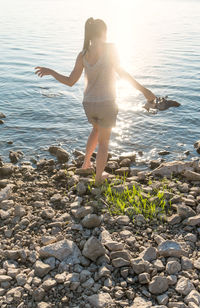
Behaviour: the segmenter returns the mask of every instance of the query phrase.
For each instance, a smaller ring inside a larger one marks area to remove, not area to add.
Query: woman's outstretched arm
[[[155,99],[156,97],[152,92],[143,86],[138,82],[127,72],[122,68],[121,67],[117,67],[116,70],[120,77],[124,79],[125,79],[131,83],[133,87],[140,91],[145,97],[148,101],[151,101]]]
[[[156,97],[152,92],[143,86],[138,82],[126,71],[121,67],[119,58],[117,50],[114,44],[111,44],[111,51],[112,61],[113,61],[116,72],[118,73],[121,78],[125,79],[131,83],[133,87],[140,91],[145,97],[147,100],[148,101],[153,101]]]
[[[70,75],[69,76],[65,76],[51,69],[44,67],[39,67],[39,66],[34,69],[36,69],[35,74],[36,74],[40,77],[42,77],[46,75],[50,75],[56,79],[58,81],[64,84],[69,86],[73,86],[79,79],[83,71],[82,52],[80,52],[77,57],[75,65]]]

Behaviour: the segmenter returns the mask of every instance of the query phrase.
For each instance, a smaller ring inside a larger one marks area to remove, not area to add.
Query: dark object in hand
[[[150,102],[147,102],[144,106],[144,107],[148,112],[151,109],[156,109],[162,111],[167,109],[171,107],[179,107],[181,104],[173,100],[168,100],[167,97],[159,97],[154,100]]]

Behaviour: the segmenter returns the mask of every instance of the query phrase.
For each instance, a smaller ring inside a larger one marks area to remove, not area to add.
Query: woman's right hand
[[[40,66],[34,68],[36,69],[35,74],[36,74],[40,77],[42,77],[46,75],[51,75],[52,74],[52,70],[48,68],[42,67],[38,67]]]

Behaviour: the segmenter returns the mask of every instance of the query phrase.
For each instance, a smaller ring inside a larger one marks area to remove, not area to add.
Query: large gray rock
[[[0,113],[0,118],[6,118],[5,113],[4,115],[1,111]]]
[[[176,274],[181,270],[181,264],[177,261],[168,261],[166,265],[166,271],[169,272],[167,273],[171,275]]]
[[[111,259],[122,258],[128,261],[130,261],[131,257],[130,253],[128,251],[124,250],[119,250],[121,251],[114,251],[110,253],[110,257]]]
[[[200,258],[194,261],[194,267],[199,270],[200,270]]]
[[[198,166],[198,162],[194,161],[190,162],[177,161],[173,161],[171,162],[166,162],[162,163],[159,167],[153,170],[150,174],[153,175],[157,175],[169,177],[174,174],[179,174],[187,170],[188,170],[194,171]]]
[[[168,303],[169,297],[166,293],[162,294],[157,296],[157,300],[160,305],[166,305]]]
[[[35,275],[37,275],[37,276],[42,278],[43,277],[51,270],[51,266],[42,262],[43,261],[38,260],[38,262],[37,260],[34,267],[35,271]]]
[[[44,302],[40,302],[39,304],[38,302],[37,308],[52,308],[52,304]]]
[[[178,214],[175,214],[171,215],[171,216],[167,218],[168,223],[171,225],[179,224],[181,222],[181,218]]]
[[[65,240],[60,241],[46,246],[41,248],[39,251],[39,253],[40,257],[45,258],[54,256],[52,257],[54,257],[61,261],[66,260],[66,262],[72,263],[74,264],[79,263],[79,258],[81,255],[81,253],[79,249],[75,243],[69,240],[65,239]]]
[[[55,211],[50,207],[48,207],[44,209],[43,210],[41,213],[41,217],[45,219],[52,219],[55,215]]]
[[[7,275],[0,275],[0,283],[7,282],[11,281],[13,278]]]
[[[181,277],[178,281],[175,288],[177,292],[181,294],[182,295],[186,296],[187,295],[193,290],[194,290],[194,286],[192,282],[191,283],[190,279],[183,277]]]
[[[187,178],[187,180],[192,181],[200,181],[200,174],[196,172],[190,170],[186,170],[183,174],[183,176]]]
[[[152,305],[151,301],[147,301],[147,300],[143,298],[138,296],[137,298],[136,296],[133,302],[133,305],[129,307],[132,308],[151,308],[152,306]]]
[[[122,216],[118,216],[116,219],[116,222],[120,225],[128,225],[130,221],[130,218],[129,217],[125,215],[124,216],[120,215]]]
[[[0,177],[7,177],[11,176],[11,173],[12,175],[14,169],[13,168],[12,164],[6,164],[1,167],[0,168]]]
[[[121,243],[116,242],[111,240],[109,240],[105,242],[105,246],[111,251],[119,251],[124,249],[124,245]]]
[[[177,212],[180,217],[182,218],[186,218],[191,217],[196,215],[195,211],[190,207],[184,204],[178,204],[176,208],[177,208]]]
[[[197,140],[194,144],[194,146],[198,154],[200,154],[200,139],[198,142]]]
[[[94,173],[94,169],[93,168],[89,168],[85,169],[81,168],[80,169],[76,169],[76,174],[81,176],[85,176],[92,175]]]
[[[161,294],[168,290],[168,279],[166,277],[158,276],[154,276],[152,280],[149,284],[149,291],[153,294]]]
[[[140,284],[146,284],[150,282],[150,274],[148,273],[142,273],[138,275],[138,279]]]
[[[129,266],[130,262],[127,260],[123,258],[119,257],[117,258],[112,260],[112,263],[114,267],[119,268],[117,267]]]
[[[81,222],[83,226],[90,229],[91,228],[93,228],[98,227],[101,223],[101,217],[100,217],[95,214],[89,214],[83,218],[82,222]]]
[[[200,293],[198,291],[194,290],[192,290],[187,296],[184,300],[187,304],[192,303],[196,304],[199,308],[200,306]]]
[[[5,200],[9,199],[12,193],[12,189],[14,185],[10,184],[8,185],[4,188],[1,190],[0,191],[0,203],[4,200]]]
[[[188,270],[193,269],[193,263],[188,257],[184,257],[184,255],[181,259],[181,264],[182,270]]]
[[[85,184],[83,184],[85,183],[81,181],[77,184],[76,189],[79,196],[80,194],[80,196],[85,194],[87,190],[87,188]]]
[[[23,154],[21,151],[10,151],[9,156],[11,163],[15,164],[22,158]]]
[[[64,163],[68,161],[69,159],[69,153],[62,148],[57,146],[50,146],[49,149],[49,151],[51,154],[56,156],[59,162]]]
[[[184,221],[184,224],[191,226],[193,226],[200,225],[200,214],[192,217],[189,217],[188,219]]]
[[[82,254],[89,259],[93,261],[96,261],[97,258],[105,254],[105,249],[101,243],[96,237],[92,236],[86,242],[83,249]]]
[[[93,212],[93,208],[89,206],[83,206],[77,209],[74,209],[71,211],[75,218],[76,217],[78,219],[80,219]]]
[[[43,285],[41,285],[44,290],[47,291],[54,287],[57,283],[55,279],[51,278],[49,278],[45,280],[42,284]]]
[[[167,240],[163,242],[158,246],[158,252],[160,256],[167,257],[180,257],[187,254],[186,253],[181,247],[180,244],[174,241],[168,240]]]
[[[114,303],[109,293],[98,293],[100,294],[95,294],[88,297],[88,299],[89,303],[93,306],[92,307],[96,308],[100,308],[107,307],[110,305],[114,304]]]
[[[131,264],[133,269],[136,274],[140,274],[149,270],[150,263],[147,261],[146,261],[142,258],[139,257],[131,260]]]
[[[140,257],[147,261],[152,261],[156,259],[157,257],[157,252],[156,248],[152,247],[150,247],[146,248],[143,252],[142,250],[142,253],[140,253]]]

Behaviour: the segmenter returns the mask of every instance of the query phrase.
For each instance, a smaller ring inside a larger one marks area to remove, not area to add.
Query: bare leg
[[[102,182],[101,181],[105,178],[102,175],[106,165],[108,154],[108,150],[109,142],[111,131],[112,128],[107,128],[99,127],[98,134],[98,144],[99,144],[96,161],[96,176],[95,181],[97,184]]]
[[[82,167],[84,169],[90,168],[91,166],[91,161],[90,163],[91,156],[95,149],[97,145],[98,139],[98,126],[95,124],[94,123],[92,131],[89,136],[88,139],[86,147],[86,151],[84,161]]]

